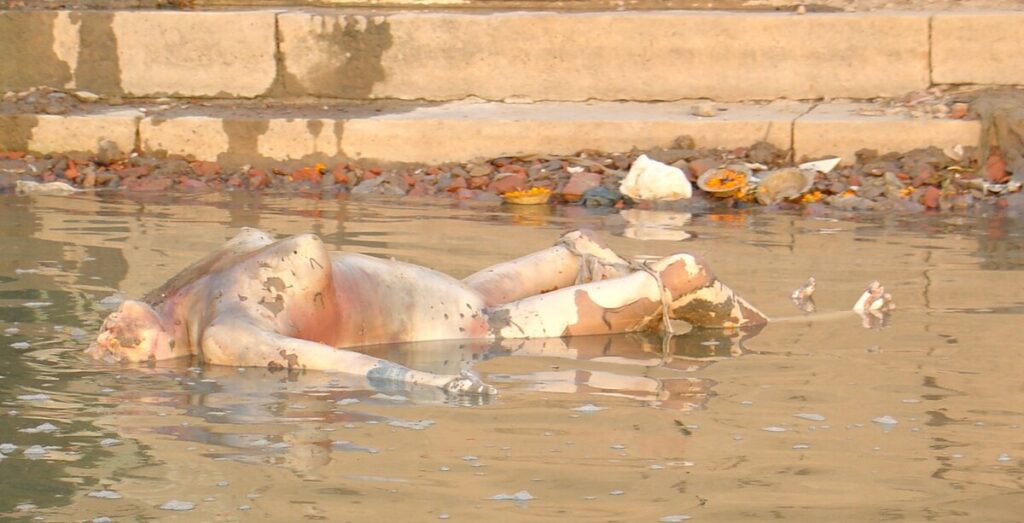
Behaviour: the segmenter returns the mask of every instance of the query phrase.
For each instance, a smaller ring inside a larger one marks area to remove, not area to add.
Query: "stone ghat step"
[[[858,149],[869,148],[881,152],[901,152],[928,146],[948,147],[976,145],[982,128],[977,120],[912,115],[908,113],[888,114],[879,105],[863,103],[806,103],[781,101],[767,104],[719,104],[714,116],[696,116],[693,102],[638,103],[634,102],[545,102],[518,104],[489,102],[360,104],[349,106],[282,106],[269,108],[258,102],[178,106],[118,107],[90,104],[64,116],[13,112],[0,113],[0,150],[45,153],[93,152],[104,139],[117,145],[121,151],[135,151],[145,154],[176,154],[231,165],[266,165],[292,161],[325,162],[346,159],[378,164],[458,162],[525,154],[572,154],[585,149],[615,152],[670,146],[678,136],[690,135],[700,147],[742,147],[764,140],[793,153],[796,159],[837,154],[850,163]]]
[[[1024,53],[1020,53],[1019,28],[1024,26],[1024,11],[810,13],[673,11],[621,12],[408,12],[338,9],[269,8],[209,11],[133,10],[75,11],[0,11],[0,93],[42,85],[123,97],[323,97],[358,100],[389,99],[447,101],[473,96],[494,101],[517,99],[561,101],[608,100],[656,101],[707,98],[721,101],[844,98],[868,99],[895,95],[940,84],[1024,84]]]

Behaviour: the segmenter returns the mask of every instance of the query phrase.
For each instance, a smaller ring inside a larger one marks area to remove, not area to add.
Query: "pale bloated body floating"
[[[302,235],[276,241],[262,231],[246,228],[217,251],[182,272],[140,301],[126,301],[105,320],[99,337],[87,352],[95,358],[132,362],[199,356],[205,363],[221,365],[332,370],[383,380],[435,386],[456,394],[492,394],[496,391],[468,372],[456,376],[422,372],[348,349],[377,344],[434,340],[534,338],[619,333],[658,329],[666,310],[670,318],[705,327],[725,327],[763,324],[767,318],[717,279],[698,257],[679,253],[641,267],[625,261],[586,232],[569,232],[553,247],[482,270],[461,281],[425,267],[349,253],[330,253],[316,235]]]

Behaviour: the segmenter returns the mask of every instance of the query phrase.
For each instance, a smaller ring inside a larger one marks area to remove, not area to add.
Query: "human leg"
[[[487,305],[491,306],[506,303],[580,283],[620,276],[629,273],[628,262],[619,256],[606,246],[592,232],[577,230],[563,235],[555,246],[486,268],[464,279],[465,283],[482,295]]]
[[[647,270],[639,270],[624,276],[565,288],[493,307],[488,310],[488,317],[493,335],[499,338],[522,338],[604,334],[636,331],[654,328],[663,316],[663,299],[672,319],[684,320],[696,326],[713,327],[743,326],[764,323],[768,319],[714,276],[703,261],[689,254],[677,254],[652,263]]]

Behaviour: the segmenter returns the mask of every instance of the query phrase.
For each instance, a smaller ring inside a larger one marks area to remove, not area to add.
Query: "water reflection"
[[[116,519],[247,520],[337,519],[374,520],[384,510],[398,519],[508,520],[554,518],[655,521],[677,513],[710,520],[825,519],[839,513],[861,520],[889,518],[1007,520],[1024,511],[1021,500],[1024,414],[1017,406],[1023,365],[1016,330],[1024,310],[1020,257],[1024,235],[1017,206],[978,216],[906,216],[739,213],[696,208],[628,213],[545,207],[539,212],[430,203],[407,206],[238,194],[169,197],[4,197],[0,215],[0,430],[0,519],[90,520],[102,514]],[[371,348],[372,354],[422,369],[450,373],[471,364],[502,390],[496,401],[477,405],[450,403],[433,389],[377,389],[346,374],[204,367],[183,360],[150,367],[100,368],[80,356],[116,293],[137,297],[232,236],[242,226],[260,227],[280,236],[315,231],[337,249],[398,258],[464,276],[493,263],[546,247],[566,228],[592,227],[626,256],[662,256],[685,249],[704,255],[722,278],[780,321],[761,331],[695,330],[670,339],[636,334],[551,340],[413,344]],[[860,319],[848,308],[871,279],[883,280],[901,306],[889,317]],[[814,314],[793,310],[789,292],[812,274],[819,280]],[[536,498],[519,506],[488,499],[522,490]],[[181,514],[157,508],[173,499],[196,504]],[[872,422],[889,416],[896,424]]]

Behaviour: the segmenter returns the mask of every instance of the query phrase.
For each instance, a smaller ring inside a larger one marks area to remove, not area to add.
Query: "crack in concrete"
[[[818,102],[814,102],[802,113],[793,118],[790,123],[790,138],[789,161],[795,162],[797,158],[797,147],[795,135],[795,128],[797,121],[810,113],[821,104]]]

